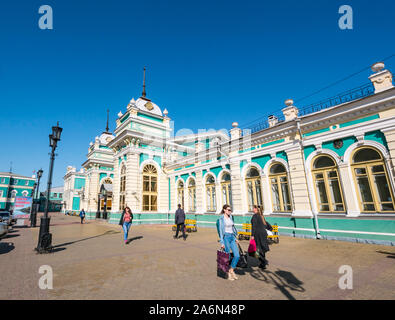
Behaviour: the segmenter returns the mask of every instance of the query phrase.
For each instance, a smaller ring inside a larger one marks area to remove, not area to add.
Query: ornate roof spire
[[[109,132],[109,126],[108,128],[109,120],[109,109],[107,109],[107,116],[106,131],[104,132]]]
[[[145,82],[145,78],[146,68],[144,65],[144,67],[143,71],[144,69],[143,84],[143,88],[142,97],[146,98],[144,97],[146,97]]]

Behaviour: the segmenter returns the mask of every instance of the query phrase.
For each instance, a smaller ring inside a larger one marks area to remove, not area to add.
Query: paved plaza
[[[37,244],[39,228],[14,228],[5,239],[0,240],[0,272],[1,276],[0,299],[173,299],[219,299],[353,299],[395,299],[395,247],[336,241],[303,239],[281,236],[279,244],[273,244],[267,256],[270,263],[266,271],[258,270],[258,261],[249,256],[249,268],[236,270],[240,278],[232,282],[217,277],[216,266],[217,235],[215,228],[199,228],[198,232],[189,234],[186,241],[173,239],[174,234],[169,225],[147,225],[131,226],[130,244],[124,245],[120,226],[98,221],[89,221],[81,226],[79,218],[55,214],[51,218],[51,231],[55,248],[53,253],[38,255],[33,249]],[[41,265],[51,265],[54,274],[52,290],[41,290],[38,286],[40,275],[38,271]],[[353,290],[341,290],[338,285],[340,276],[339,267],[343,265],[351,265],[353,273]],[[241,241],[242,246],[246,251],[249,241]]]

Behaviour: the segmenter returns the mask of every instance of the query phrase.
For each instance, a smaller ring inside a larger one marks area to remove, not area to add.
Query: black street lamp
[[[30,217],[31,227],[33,227],[34,210],[35,205],[34,198],[35,194],[35,190],[37,186],[37,185],[36,181],[33,186],[31,197],[32,197],[32,202],[30,210]]]
[[[103,219],[107,219],[107,191],[104,186],[103,192],[104,200],[104,204]]]
[[[40,179],[41,179],[43,172],[43,171],[41,168],[37,173],[37,184],[34,184],[38,187],[35,190],[36,192],[34,196],[34,188],[33,191],[33,195],[32,193],[33,199],[33,209],[31,215],[31,227],[36,227],[37,215],[38,210],[39,212],[39,207],[40,199],[38,198],[39,192]]]
[[[38,244],[36,250],[40,253],[44,253],[48,252],[52,250],[52,234],[49,233],[50,217],[48,217],[48,213],[49,199],[51,188],[52,182],[53,168],[55,156],[55,151],[57,144],[60,139],[61,133],[63,129],[59,125],[58,121],[57,126],[52,126],[52,133],[49,137],[51,150],[50,165],[48,178],[47,195],[45,204],[44,215],[41,219],[39,235]]]

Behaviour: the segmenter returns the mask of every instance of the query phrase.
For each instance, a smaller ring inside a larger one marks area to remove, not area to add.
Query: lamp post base
[[[37,215],[34,211],[31,215],[31,227],[36,227]]]
[[[49,234],[50,217],[41,217],[41,221],[40,226],[38,243],[37,248],[35,248],[36,251],[41,254],[42,253],[47,253],[51,252],[53,248],[52,245],[52,235],[50,232]]]

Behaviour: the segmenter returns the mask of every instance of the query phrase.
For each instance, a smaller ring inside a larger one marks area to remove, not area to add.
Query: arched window
[[[157,182],[158,178],[157,173],[155,166],[149,164],[144,167],[143,172],[143,211],[157,211]]]
[[[125,208],[125,203],[126,185],[126,167],[124,164],[121,169],[120,178],[120,196],[119,209],[122,210]]]
[[[263,206],[261,188],[261,184],[260,175],[258,171],[255,167],[251,167],[247,172],[246,177],[247,199],[248,197],[248,208],[249,212],[252,212],[253,210],[254,205],[258,205],[262,207]]]
[[[363,147],[355,151],[352,158],[352,165],[353,173],[358,192],[358,196],[361,209],[362,212],[370,213],[375,212],[394,212],[394,200],[387,173],[382,156],[377,150],[369,147]]]
[[[273,163],[270,168],[269,178],[271,186],[271,190],[273,207],[273,212],[290,212],[292,209],[288,181],[287,173],[285,167],[280,163]]]
[[[207,207],[207,211],[210,212],[215,212],[216,210],[216,199],[215,184],[215,180],[213,176],[209,174],[206,180],[206,191]]]
[[[339,181],[337,166],[334,160],[330,157],[325,155],[317,156],[313,161],[313,169],[312,171],[317,201],[318,209],[319,212],[345,212],[342,190]]]
[[[228,205],[232,206],[231,186],[231,178],[229,173],[224,173],[222,176],[221,181],[222,201],[222,205],[228,204]]]
[[[22,193],[23,196],[26,197],[28,196],[28,191],[24,190]]]
[[[181,205],[184,210],[184,184],[182,180],[183,179],[180,179],[178,185],[178,204],[182,204]]]
[[[196,210],[196,184],[194,179],[190,179],[189,181],[188,188],[188,195],[189,211],[191,212],[195,212]]]

